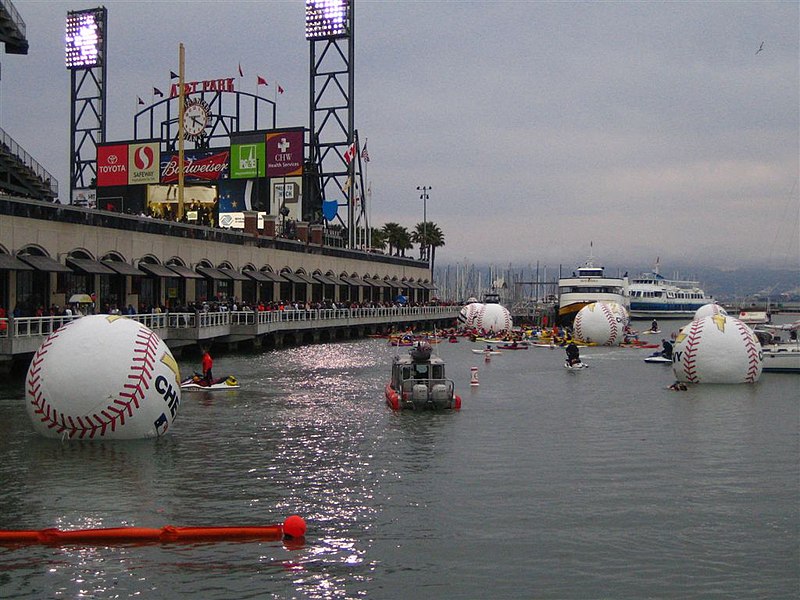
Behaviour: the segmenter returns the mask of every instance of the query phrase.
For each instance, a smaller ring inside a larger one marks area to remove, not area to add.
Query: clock
[[[187,100],[184,111],[184,117],[183,122],[185,139],[192,141],[196,141],[204,135],[205,130],[210,122],[210,108],[208,104],[202,100],[196,99],[192,100]]]

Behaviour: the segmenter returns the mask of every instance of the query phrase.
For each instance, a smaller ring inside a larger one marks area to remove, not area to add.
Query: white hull
[[[644,273],[631,281],[628,290],[630,313],[633,318],[648,318],[665,319],[692,318],[697,310],[703,306],[714,302],[713,297],[709,296],[699,287],[699,283],[695,281],[671,280],[666,279],[656,272],[650,273]]]
[[[773,344],[762,346],[763,358],[763,365],[762,370],[768,372],[785,372],[800,373],[800,345],[793,343],[788,343],[784,344]]]
[[[609,302],[617,303],[628,309],[629,305],[627,294],[627,278],[605,277],[603,267],[595,267],[590,260],[582,267],[578,268],[572,277],[563,277],[558,280],[558,317],[561,322],[571,321],[578,312],[587,305],[597,302]]]

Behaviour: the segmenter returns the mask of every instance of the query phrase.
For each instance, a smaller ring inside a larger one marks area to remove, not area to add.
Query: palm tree
[[[382,230],[385,236],[385,241],[387,242],[389,249],[389,255],[392,255],[393,249],[396,245],[397,240],[401,230],[406,229],[394,222],[391,222],[384,224]]]
[[[400,256],[405,257],[405,251],[409,249],[413,248],[412,237],[407,228],[401,227],[397,237],[394,244],[397,249]]]
[[[383,229],[376,228],[372,227],[370,235],[371,241],[371,247],[375,249],[384,250],[387,245],[387,235]]]
[[[443,233],[437,224],[428,222],[426,231],[427,233],[427,244],[430,248],[430,265],[431,273],[433,273],[435,258],[435,252],[437,247],[441,247],[445,245],[445,238]]]
[[[423,222],[421,223],[417,223],[411,235],[411,240],[419,245],[419,257],[421,261],[424,258],[426,246],[428,245],[428,223]]]

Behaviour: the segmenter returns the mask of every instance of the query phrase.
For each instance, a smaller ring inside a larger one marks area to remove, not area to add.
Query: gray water
[[[266,541],[149,545],[0,547],[0,595],[4,598],[688,598],[798,598],[800,594],[800,376],[765,372],[756,385],[698,385],[683,393],[665,389],[673,380],[671,368],[642,362],[652,350],[591,348],[581,351],[591,368],[574,374],[563,369],[563,351],[540,348],[506,353],[486,363],[469,342],[437,345],[464,403],[461,412],[393,414],[382,398],[392,356],[407,349],[390,347],[385,340],[362,340],[253,354],[217,355],[214,374],[234,374],[243,382],[241,391],[184,394],[178,418],[166,437],[145,442],[63,443],[34,435],[25,410],[22,380],[0,386],[0,529],[264,525],[282,522],[287,515],[298,513],[309,523],[305,543],[299,547]],[[470,386],[470,366],[478,366],[479,386]],[[198,367],[182,361],[182,373]]]

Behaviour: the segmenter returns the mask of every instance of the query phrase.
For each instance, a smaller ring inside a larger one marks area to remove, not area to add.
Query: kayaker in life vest
[[[206,348],[202,357],[202,368],[204,377],[204,381],[205,385],[212,385],[213,381],[212,369],[213,365],[213,360]]]
[[[578,347],[574,342],[570,342],[566,348],[567,361],[570,366],[575,365],[581,363],[580,359]]]

